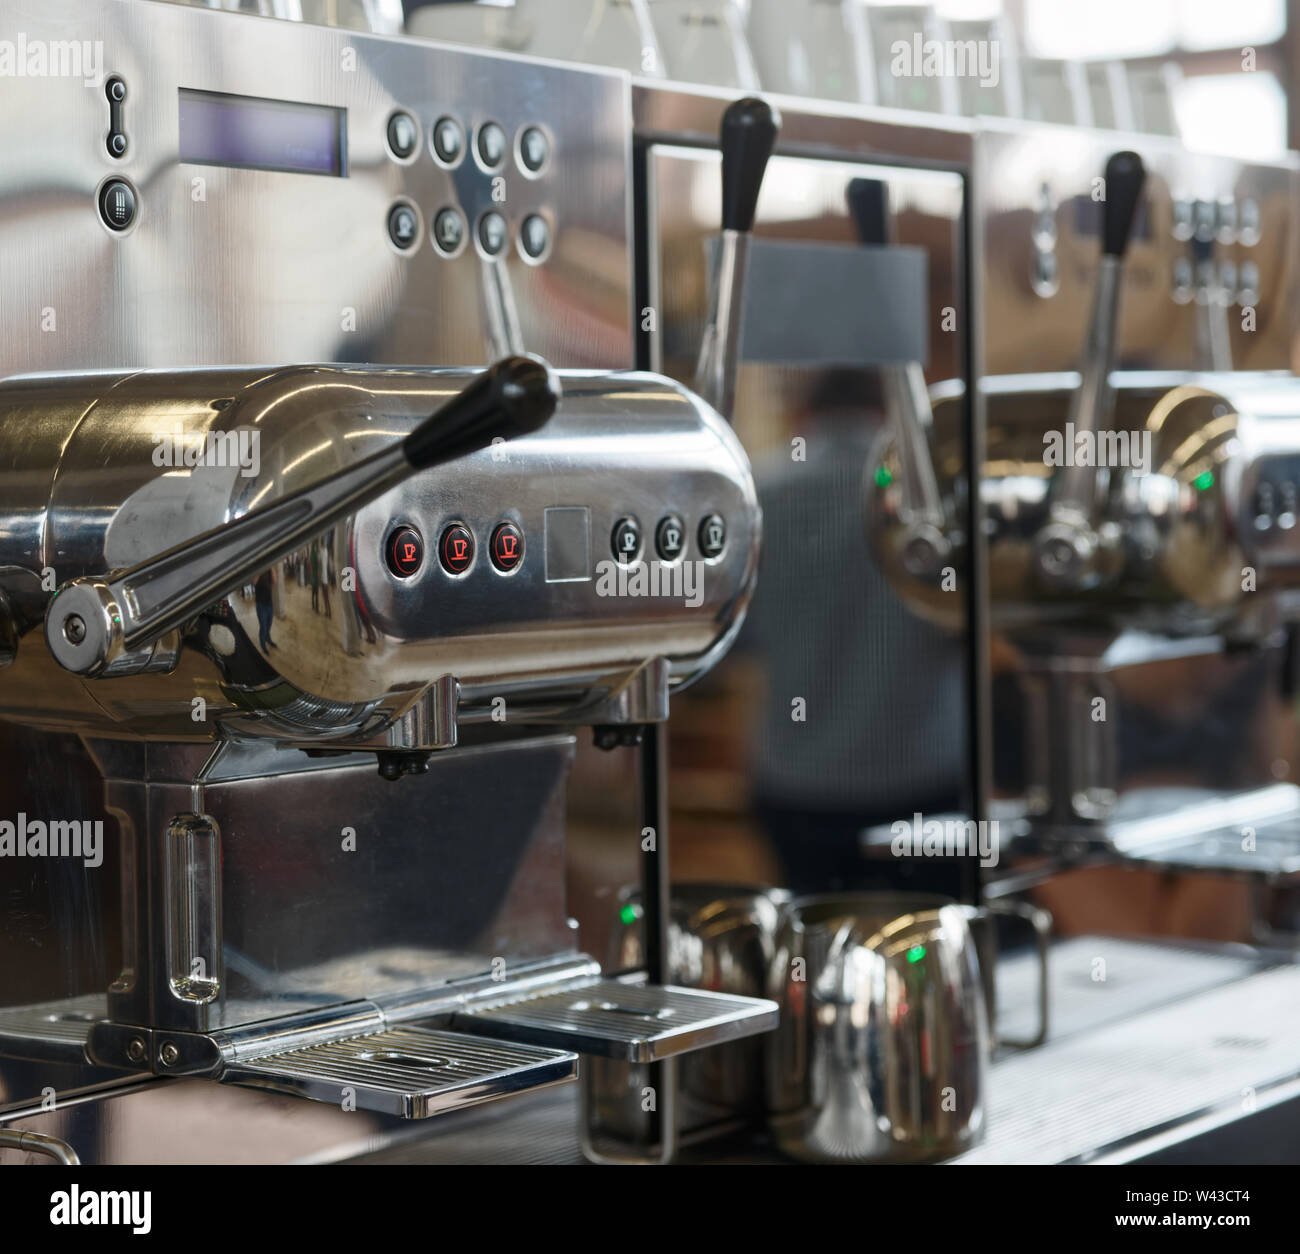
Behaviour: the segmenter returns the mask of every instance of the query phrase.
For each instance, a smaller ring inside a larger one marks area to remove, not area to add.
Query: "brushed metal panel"
[[[503,264],[517,304],[524,346],[563,366],[632,365],[629,237],[630,81],[618,72],[537,62],[408,40],[139,0],[17,0],[0,11],[0,40],[83,40],[102,44],[103,73],[125,78],[128,153],[118,161],[105,148],[110,115],[102,84],[77,78],[6,77],[1,111],[0,238],[6,371],[317,361],[476,365],[486,361],[485,264],[472,241],[452,260],[439,255],[428,239],[432,217],[441,207],[459,207],[471,225],[489,208],[506,216],[512,233]],[[178,90],[183,87],[346,108],[347,178],[182,164],[178,159]],[[434,161],[428,137],[435,119],[453,115],[472,135],[488,119],[504,127],[511,146],[495,183],[469,152],[451,171]],[[118,235],[100,222],[96,190],[115,174],[133,183],[141,203],[135,223]],[[386,150],[386,119],[399,106],[418,119],[422,141],[413,160],[400,164]],[[389,242],[386,216],[400,198],[416,206],[422,223],[419,245],[404,256]],[[513,152],[521,128],[534,123],[548,130],[552,156],[538,176],[526,175]],[[532,265],[516,246],[519,224],[529,214],[541,214],[553,232],[549,257]]]

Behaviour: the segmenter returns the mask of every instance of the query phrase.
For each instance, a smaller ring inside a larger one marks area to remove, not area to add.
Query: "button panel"
[[[452,113],[427,115],[428,142],[423,144],[421,124],[414,108],[398,107],[388,115],[383,138],[389,158],[403,165],[414,165],[422,157],[449,171],[462,166],[467,150],[481,174],[467,184],[448,186],[444,193],[455,202],[438,207],[416,204],[406,196],[389,210],[387,225],[390,242],[401,252],[411,251],[422,233],[420,211],[424,209],[430,225],[430,239],[437,253],[448,260],[459,256],[471,237],[469,222],[474,222],[473,238],[482,256],[500,258],[511,244],[511,222],[518,223],[516,244],[520,258],[532,265],[544,264],[552,251],[555,228],[550,214],[543,215],[527,202],[536,194],[524,191],[528,184],[549,175],[554,152],[551,132],[539,122],[527,121],[514,132],[514,161],[509,162],[511,140],[504,124],[486,119],[473,128]],[[396,205],[409,202],[414,216]],[[486,208],[488,198],[503,208]],[[503,206],[510,206],[509,218]]]
[[[692,536],[697,557],[711,563],[722,559],[727,547],[727,526],[723,514],[711,510],[696,521],[673,510],[660,514],[651,533],[647,533],[636,515],[618,515],[609,532],[609,552],[621,566],[634,566],[651,557],[665,565],[673,565],[690,556]],[[478,580],[493,573],[510,576],[522,568],[528,555],[524,524],[507,517],[493,522],[470,515],[444,524],[438,542],[438,560],[444,572],[453,577],[468,575],[476,560],[475,531],[486,537],[489,566],[470,578]],[[591,579],[588,536],[592,510],[589,506],[546,507],[544,529],[544,579],[548,583]],[[394,529],[385,540],[385,559],[389,570],[396,578],[409,578],[419,570],[424,560],[423,540],[417,527],[404,523]]]
[[[1240,505],[1239,532],[1246,540],[1253,562],[1293,566],[1300,555],[1300,454],[1269,454],[1255,462],[1257,476],[1252,490],[1244,493]]]
[[[1253,248],[1260,240],[1260,212],[1258,202],[1251,197],[1234,198],[1229,196],[1193,198],[1181,195],[1172,201],[1171,234],[1174,240],[1186,245],[1186,250],[1175,257],[1170,276],[1170,295],[1177,304],[1202,303],[1238,304],[1243,307],[1256,305],[1260,297],[1258,264],[1252,260],[1225,256],[1221,250],[1228,247]]]

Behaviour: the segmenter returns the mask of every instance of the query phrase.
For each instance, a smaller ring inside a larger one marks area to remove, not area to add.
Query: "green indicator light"
[[[639,916],[639,910],[637,906],[629,904],[623,906],[620,911],[620,918],[623,924],[629,926],[635,922]]]
[[[1205,491],[1213,485],[1214,481],[1214,475],[1212,471],[1208,470],[1198,475],[1193,481],[1195,486],[1198,490]]]
[[[874,479],[877,486],[883,488],[889,486],[893,480],[893,475],[887,467],[881,465],[874,471]]]
[[[910,948],[907,952],[906,957],[908,962],[913,964],[922,960],[926,954],[926,948],[922,945],[917,945]]]

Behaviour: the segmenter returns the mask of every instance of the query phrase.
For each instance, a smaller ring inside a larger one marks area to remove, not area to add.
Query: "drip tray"
[[[358,1108],[414,1120],[576,1078],[578,1057],[572,1052],[490,1040],[464,1034],[413,1027],[400,1027],[235,1063],[226,1069],[221,1081],[287,1093],[340,1106],[350,1099]]]
[[[106,996],[101,993],[84,995],[64,1000],[0,1009],[0,1057],[6,1057],[85,1065],[87,1037],[93,1024],[107,1018]]]
[[[474,1008],[454,1016],[453,1026],[475,1033],[641,1063],[768,1031],[777,1026],[778,1006],[772,1001],[675,987],[599,980],[563,990]]]

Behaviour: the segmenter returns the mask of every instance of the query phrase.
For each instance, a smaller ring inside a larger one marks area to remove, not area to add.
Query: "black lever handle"
[[[1103,224],[1103,253],[1109,256],[1122,257],[1127,248],[1146,177],[1146,172],[1141,156],[1131,151],[1122,151],[1112,155],[1105,166],[1105,194]]]
[[[855,178],[850,181],[846,195],[849,211],[855,225],[860,243],[867,245],[886,245],[890,238],[888,196],[885,182],[881,179]]]
[[[774,147],[780,124],[779,114],[766,102],[756,97],[747,97],[733,103],[724,112],[720,132],[722,160],[722,228],[748,233],[752,228],[765,169]]]
[[[512,355],[495,363],[404,439],[401,450],[413,469],[424,469],[471,453],[498,438],[510,440],[536,431],[552,416],[560,398],[560,386],[550,367],[538,358]]]

